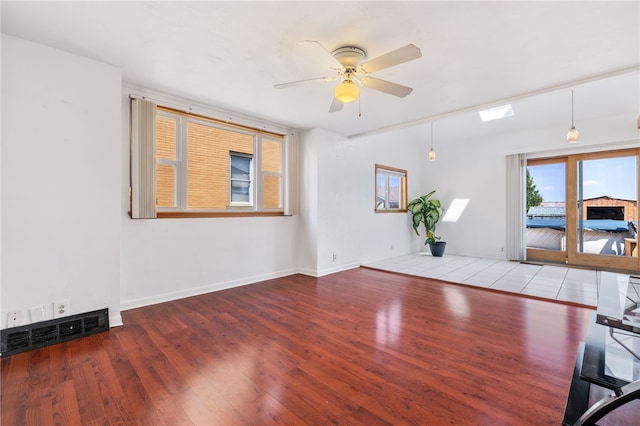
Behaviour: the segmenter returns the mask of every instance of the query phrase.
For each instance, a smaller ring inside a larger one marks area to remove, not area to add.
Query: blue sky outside
[[[633,156],[603,159],[597,159],[583,161],[583,195],[585,199],[603,196],[629,200],[637,200],[637,158]],[[545,202],[565,202],[565,167],[564,163],[551,164],[528,167],[530,174]]]

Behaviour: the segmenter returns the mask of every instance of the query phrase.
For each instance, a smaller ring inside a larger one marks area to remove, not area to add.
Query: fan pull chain
[[[358,117],[361,117],[362,113],[361,115],[361,97],[362,96],[358,97]]]

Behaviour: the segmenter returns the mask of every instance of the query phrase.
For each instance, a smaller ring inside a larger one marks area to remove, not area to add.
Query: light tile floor
[[[601,271],[572,268],[562,266],[525,264],[511,261],[487,259],[446,254],[443,258],[434,257],[427,253],[416,253],[365,264],[364,266],[395,272],[449,281],[478,287],[482,287],[545,298],[577,303],[596,307]]]

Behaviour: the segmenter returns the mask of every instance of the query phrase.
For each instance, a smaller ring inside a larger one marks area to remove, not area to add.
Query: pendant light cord
[[[572,120],[571,125],[573,129],[574,127],[574,91],[572,88],[571,93],[571,118]]]
[[[433,152],[433,122],[430,123],[431,140],[431,149]]]

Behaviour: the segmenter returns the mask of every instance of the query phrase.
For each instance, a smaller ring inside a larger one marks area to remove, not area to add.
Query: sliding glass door
[[[564,263],[566,259],[566,177],[567,162],[566,158],[555,158],[540,160],[529,160],[527,165],[526,208],[527,215],[526,226],[526,236],[527,258],[542,261]]]
[[[609,269],[640,271],[640,263],[637,246],[639,167],[640,149],[601,152],[538,160],[530,160],[527,165],[527,224],[526,235],[527,259],[536,261],[561,262],[572,265],[588,266]]]

